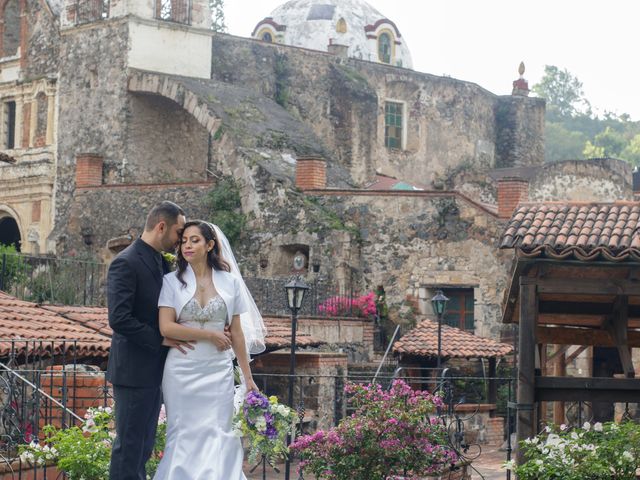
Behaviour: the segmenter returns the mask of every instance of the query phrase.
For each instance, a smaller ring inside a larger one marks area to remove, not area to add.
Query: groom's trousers
[[[112,450],[109,480],[146,480],[145,465],[153,451],[161,402],[161,387],[145,388],[128,387],[114,385],[116,436]]]

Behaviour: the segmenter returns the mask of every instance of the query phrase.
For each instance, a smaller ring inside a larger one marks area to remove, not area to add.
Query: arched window
[[[390,34],[386,32],[382,32],[378,37],[378,55],[379,59],[382,63],[391,64],[392,60],[392,39]]]
[[[190,0],[156,0],[156,18],[167,21],[185,24],[191,24],[191,4]]]
[[[261,39],[266,42],[271,43],[273,43],[273,38],[271,33],[269,32],[264,32],[262,35]]]
[[[17,54],[20,45],[21,25],[19,0],[9,0],[5,6],[3,14],[4,26],[2,34],[2,48],[0,53],[0,57],[4,57],[13,56]]]
[[[346,33],[347,31],[347,24],[344,18],[340,18],[337,23],[336,28],[336,32],[339,33]]]

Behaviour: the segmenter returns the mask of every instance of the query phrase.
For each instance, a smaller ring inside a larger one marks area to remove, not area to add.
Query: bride
[[[255,354],[264,351],[264,323],[243,281],[226,238],[217,226],[198,220],[185,223],[177,259],[177,271],[165,275],[159,301],[159,322],[162,335],[170,338],[195,342],[194,349],[184,354],[175,349],[170,350],[165,364],[162,388],[167,415],[167,436],[165,450],[154,480],[246,480],[242,471],[243,453],[240,439],[232,433],[232,424],[234,393],[233,356],[236,356],[247,390],[258,390],[252,376],[249,364],[249,353]],[[224,329],[229,324],[230,336]]]

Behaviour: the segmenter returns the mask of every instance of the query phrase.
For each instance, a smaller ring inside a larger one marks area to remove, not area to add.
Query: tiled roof
[[[640,202],[617,202],[615,203],[558,203],[522,204],[516,209],[505,230],[500,243],[500,248],[517,248],[523,257],[535,257],[544,256],[556,259],[575,258],[586,261],[602,258],[609,261],[640,260]]]
[[[443,358],[482,358],[501,357],[510,353],[514,350],[511,345],[497,342],[493,340],[477,336],[463,330],[443,324],[441,334],[441,353]],[[417,356],[436,357],[438,353],[438,325],[436,321],[424,320],[394,343],[392,350],[396,353]]]
[[[44,348],[57,354],[69,353],[76,346],[75,354],[79,357],[107,357],[110,344],[110,338],[75,321],[53,311],[44,308],[34,303],[20,300],[0,291],[0,339],[26,340],[24,344],[17,342],[14,346],[31,350],[35,348]],[[7,342],[0,342],[0,356],[7,356],[12,345]],[[70,340],[78,340],[75,344]]]
[[[107,309],[103,307],[67,306],[55,305],[41,305],[20,300],[0,291],[0,339],[36,339],[46,341],[46,346],[53,345],[57,352],[70,349],[73,345],[70,340],[78,340],[76,356],[84,357],[104,357],[108,356],[112,331],[108,324]],[[290,346],[291,327],[288,319],[275,317],[266,317],[265,322],[268,332],[266,340],[267,350],[274,350]],[[324,343],[308,334],[298,331],[296,335],[296,344],[300,347],[316,346]],[[10,343],[0,343],[0,356],[7,355]]]

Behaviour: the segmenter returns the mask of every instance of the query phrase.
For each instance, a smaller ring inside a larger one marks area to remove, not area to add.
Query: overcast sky
[[[369,0],[370,4],[397,25],[412,53],[415,70],[438,75],[446,75],[476,83],[497,94],[510,94],[520,61],[524,61],[530,87],[542,78],[545,64],[567,69],[582,82],[585,95],[597,112],[629,113],[634,120],[640,120],[640,62],[637,57],[640,46],[640,1],[636,0],[438,0]],[[226,21],[231,34],[248,37],[259,20],[269,15],[284,0],[225,0]]]

